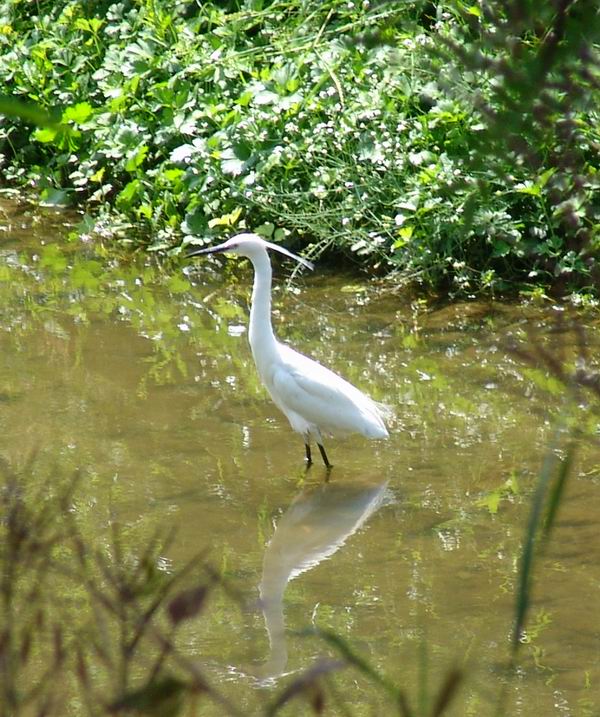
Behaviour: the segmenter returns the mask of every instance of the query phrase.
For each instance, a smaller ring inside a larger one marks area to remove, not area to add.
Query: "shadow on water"
[[[269,658],[255,673],[260,679],[277,678],[285,673],[288,657],[285,632],[284,593],[289,582],[333,555],[341,548],[349,537],[355,533],[384,502],[388,482],[366,481],[358,483],[343,483],[338,475],[336,480],[305,489],[296,496],[277,524],[273,535],[265,550],[261,580],[259,588],[261,605],[269,638]]]

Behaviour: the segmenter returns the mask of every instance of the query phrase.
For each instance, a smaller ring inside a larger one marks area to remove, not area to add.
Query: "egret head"
[[[231,253],[246,257],[252,260],[261,254],[265,254],[269,250],[274,250],[294,260],[310,269],[314,268],[311,262],[293,253],[281,246],[266,241],[258,235],[253,233],[244,233],[233,236],[223,243],[215,246],[192,250],[186,255],[189,257],[199,255],[221,253]]]

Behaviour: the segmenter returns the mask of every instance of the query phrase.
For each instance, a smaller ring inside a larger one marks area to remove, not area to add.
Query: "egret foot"
[[[330,469],[334,467],[330,463],[324,448],[322,444],[318,443],[318,447],[320,451],[324,463],[328,470],[332,470]]]
[[[306,464],[307,468],[311,466],[312,465],[312,461],[311,450],[310,446],[307,442],[305,445],[306,460]]]

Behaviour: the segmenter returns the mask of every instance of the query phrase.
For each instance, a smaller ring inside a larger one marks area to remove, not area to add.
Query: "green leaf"
[[[45,127],[36,130],[33,134],[33,139],[39,142],[44,143],[49,143],[54,142],[58,131],[56,127]]]
[[[541,196],[541,188],[536,184],[530,181],[528,181],[516,185],[514,190],[520,193],[529,195],[534,196]]]
[[[559,506],[561,502],[566,482],[570,474],[575,453],[575,444],[571,443],[568,447],[564,460],[560,461],[556,478],[551,488],[543,524],[543,532],[542,539],[545,544],[549,540],[550,534],[554,525]]]
[[[100,30],[104,23],[104,21],[98,18],[91,18],[89,21],[89,26],[92,32],[96,33]]]
[[[556,171],[556,167],[551,167],[541,174],[537,182],[540,187],[545,187],[550,178],[554,175]]]
[[[244,107],[248,105],[252,99],[253,96],[251,92],[247,91],[240,95],[236,101],[236,103],[240,106]]]
[[[93,107],[87,102],[82,102],[67,108],[64,110],[62,118],[63,123],[71,122],[77,125],[79,125],[87,121],[93,113]]]
[[[64,207],[70,205],[69,193],[67,190],[52,188],[46,188],[41,193],[40,198],[40,205],[48,207]]]
[[[505,240],[497,239],[493,241],[493,248],[492,257],[503,257],[509,254],[511,250],[511,245],[504,241]]]
[[[142,185],[139,179],[134,179],[127,184],[117,197],[117,203],[122,206],[126,206],[130,205],[137,196],[141,189]]]
[[[126,171],[133,173],[144,161],[148,153],[149,149],[148,145],[141,145],[137,150],[131,153],[125,165]]]
[[[541,549],[545,546],[550,534],[562,496],[566,482],[571,470],[575,447],[574,443],[569,443],[565,460],[559,461],[555,452],[555,446],[560,430],[558,428],[556,434],[546,453],[532,500],[529,517],[527,524],[519,567],[516,595],[514,626],[512,640],[513,656],[519,648],[530,605],[534,566],[539,553],[538,538],[541,532]]]
[[[211,219],[208,223],[209,228],[213,228],[216,226],[234,226],[237,222],[241,215],[242,211],[242,207],[236,207],[233,211],[229,213],[216,218]]]
[[[160,176],[165,180],[170,183],[174,183],[181,179],[185,173],[182,169],[176,168],[172,169],[167,169],[163,170]]]
[[[502,498],[502,493],[499,491],[494,491],[477,501],[477,504],[487,508],[490,514],[493,515],[497,514],[499,505]]]
[[[90,176],[90,181],[95,182],[101,182],[104,176],[105,171],[106,167],[100,167],[95,173]]]
[[[273,234],[275,230],[275,224],[268,222],[259,226],[255,229],[255,233],[266,238],[270,238]]]

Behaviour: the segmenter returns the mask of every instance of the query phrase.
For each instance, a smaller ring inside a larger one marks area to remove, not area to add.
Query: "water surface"
[[[415,704],[425,665],[432,694],[452,666],[467,674],[452,715],[492,714],[509,649],[518,558],[531,495],[563,401],[560,386],[542,370],[532,369],[504,348],[510,339],[526,342],[528,329],[546,346],[574,348],[575,333],[555,327],[559,308],[474,302],[440,308],[329,270],[288,280],[292,267],[277,260],[274,323],[279,337],[340,373],[397,412],[389,440],[375,443],[357,437],[325,443],[334,468],[329,483],[319,462],[305,472],[303,446],[258,383],[245,335],[252,268],[239,263],[234,271],[221,260],[162,266],[148,258],[119,256],[99,239],[69,238],[75,216],[35,211],[8,199],[2,200],[0,246],[0,424],[3,458],[17,469],[36,450],[37,473],[82,471],[80,513],[101,538],[112,514],[144,536],[161,527],[178,529],[164,564],[174,569],[207,545],[211,562],[247,597],[247,611],[222,595],[208,604],[204,616],[186,632],[186,649],[224,693],[250,714],[320,656],[334,654],[320,640],[300,634],[310,624],[336,631],[366,660],[404,687]],[[588,439],[582,443],[550,550],[540,565],[521,668],[509,688],[509,715],[598,715],[600,710],[600,543],[598,533],[600,483],[597,445]],[[353,714],[392,714],[382,694],[355,670],[347,669],[333,683]],[[590,356],[598,356],[598,320],[582,314]]]

